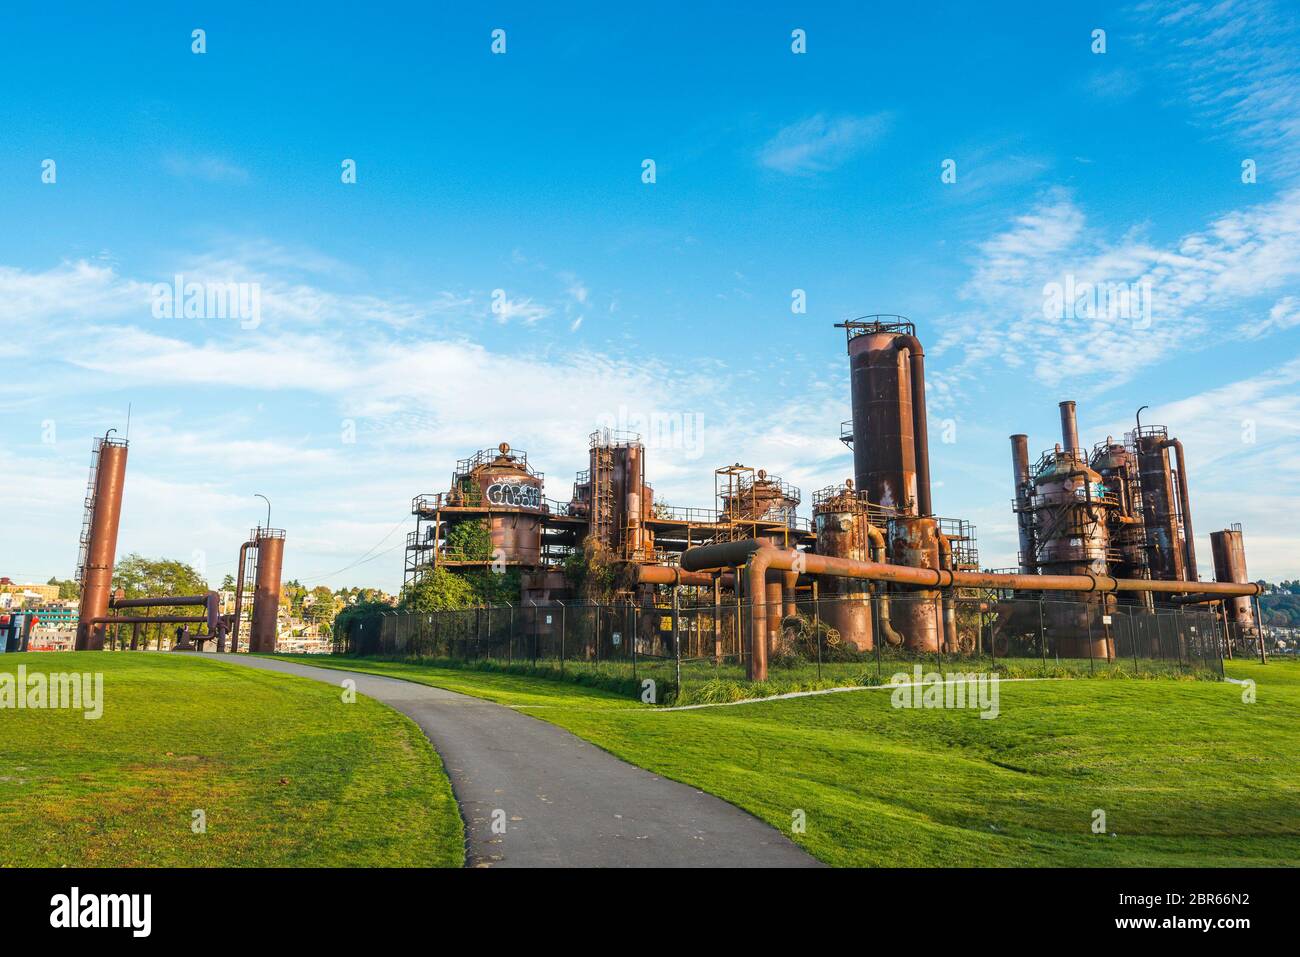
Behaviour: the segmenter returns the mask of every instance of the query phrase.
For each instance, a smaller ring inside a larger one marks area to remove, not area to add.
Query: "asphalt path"
[[[467,865],[482,867],[812,867],[820,864],[781,833],[746,812],[714,796],[631,765],[552,724],[486,700],[404,680],[245,655],[223,655],[212,660],[319,680],[336,686],[351,678],[357,691],[405,713],[419,725],[443,759],[467,829]]]

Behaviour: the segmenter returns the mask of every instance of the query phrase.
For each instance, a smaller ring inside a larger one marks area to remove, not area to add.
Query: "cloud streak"
[[[890,117],[887,113],[859,116],[828,117],[820,113],[785,127],[760,148],[757,159],[763,167],[792,176],[811,176],[833,170],[869,148],[883,137],[890,125]]]

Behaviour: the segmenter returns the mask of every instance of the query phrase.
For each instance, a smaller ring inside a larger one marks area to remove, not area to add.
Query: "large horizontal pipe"
[[[187,623],[204,624],[208,621],[205,616],[161,615],[163,616],[104,616],[91,619],[91,624],[182,624]]]
[[[761,547],[758,541],[751,539],[721,543],[694,547],[686,550],[681,557],[681,567],[688,571],[700,571],[708,569],[717,569],[744,565],[754,551]]]
[[[182,596],[169,596],[134,598],[110,598],[110,608],[167,607],[201,605],[206,606],[210,600],[210,595]]]
[[[1173,596],[1170,600],[1172,604],[1197,604],[1221,601],[1225,601],[1225,596],[1218,594],[1197,593],[1195,594]]]
[[[1174,594],[1197,592],[1222,596],[1253,596],[1262,591],[1258,583],[1229,583],[1167,580],[1119,579],[1101,575],[1036,575],[956,571],[861,561],[778,549],[748,540],[689,549],[682,557],[682,567],[696,570],[711,567],[700,562],[721,559],[714,568],[744,563],[761,547],[774,553],[768,560],[769,568],[790,569],[797,554],[807,574],[884,581],[923,588],[972,587],[1034,591],[1110,592],[1152,592]]]
[[[764,587],[769,569],[796,570],[815,576],[843,577],[881,581],[927,588],[975,587],[1029,591],[1102,592],[1141,591],[1168,593],[1199,592],[1218,595],[1256,595],[1261,589],[1257,583],[1217,583],[1124,579],[1098,575],[1038,575],[979,573],[896,565],[831,557],[778,548],[751,539],[691,548],[682,555],[682,567],[694,571],[745,564],[751,607],[750,648],[747,677],[754,682],[767,680],[766,608]]]
[[[715,574],[683,570],[672,566],[650,565],[641,565],[637,567],[636,575],[638,583],[661,585],[712,586]],[[729,587],[734,585],[734,574],[727,573],[720,576],[722,585]]]

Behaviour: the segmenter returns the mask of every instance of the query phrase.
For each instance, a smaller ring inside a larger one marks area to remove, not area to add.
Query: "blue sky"
[[[711,506],[713,467],[737,461],[766,468],[810,492],[852,473],[837,427],[849,410],[842,319],[877,311],[909,315],[928,349],[936,508],[976,522],[987,566],[1014,564],[1008,433],[1028,431],[1035,452],[1057,441],[1057,400],[1076,398],[1087,445],[1128,428],[1139,404],[1186,442],[1203,575],[1210,578],[1208,531],[1243,521],[1252,574],[1295,578],[1300,450],[1300,29],[1293,4],[1232,0],[1213,4],[817,4],[660,4],[623,13],[606,5],[351,5],[133,4],[129,14],[99,5],[19,5],[0,36],[0,350],[6,443],[0,449],[0,496],[7,526],[0,573],[27,580],[72,575],[91,436],[131,420],[132,448],[120,550],[197,560],[218,581],[268,494],[289,537],[285,574],[315,583],[397,586],[411,497],[445,488],[455,459],[505,440],[528,451],[552,498],[567,499],[590,432],[602,422],[677,416],[701,429],[651,438],[648,467],[658,495],[675,505]],[[154,317],[151,292],[180,273],[188,282],[256,284],[260,320]],[[1147,285],[1147,317],[1045,317],[1044,286],[1072,281]],[[806,30],[807,53],[791,52],[792,30]],[[506,53],[491,53],[492,30],[505,29]],[[343,160],[356,161],[357,182],[340,182]],[[807,313],[791,313],[794,289],[806,291]],[[193,29],[206,30],[206,53],[192,53]],[[943,161],[956,161],[956,183],[941,182]],[[1243,183],[1242,161],[1254,160],[1257,181]],[[655,160],[655,183],[642,182],[643,160]]]

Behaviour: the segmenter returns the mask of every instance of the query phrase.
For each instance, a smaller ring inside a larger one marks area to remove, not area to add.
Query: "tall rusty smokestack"
[[[276,649],[277,631],[277,622],[285,532],[281,529],[259,528],[252,534],[257,546],[257,556],[253,610],[250,630],[249,649],[251,653],[274,653]]]
[[[106,616],[108,611],[120,518],[128,445],[125,439],[112,439],[106,434],[103,439],[97,440],[93,473],[87,495],[85,520],[82,542],[84,552],[79,572],[81,591],[78,627],[74,646],[76,650],[102,650],[106,625],[94,621]]]
[[[1077,424],[1076,403],[1072,400],[1059,402],[1063,448],[1067,453],[1081,448]]]
[[[1028,511],[1029,457],[1027,434],[1012,434],[1010,438],[1012,450],[1014,491],[1017,510],[1017,518],[1019,541],[1019,566],[1023,574],[1033,574],[1035,567],[1035,551],[1032,527],[1032,517]]]

